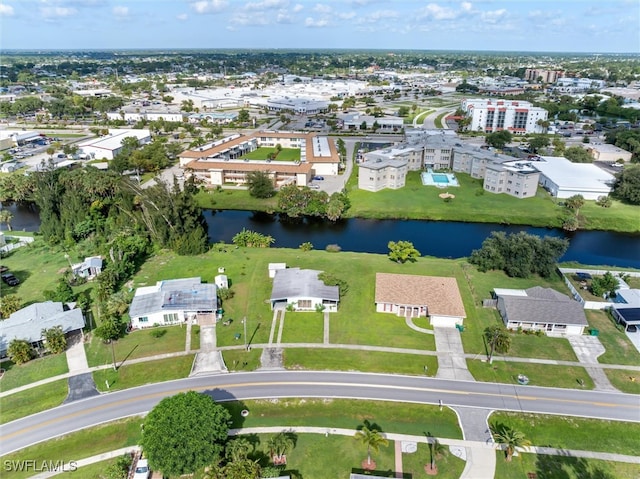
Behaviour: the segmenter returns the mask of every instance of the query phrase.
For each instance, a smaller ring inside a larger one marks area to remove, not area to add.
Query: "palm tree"
[[[521,432],[502,424],[490,427],[495,441],[503,446],[506,453],[506,461],[511,461],[516,448],[521,447],[526,447],[531,445],[531,442],[525,437],[524,433]]]
[[[269,438],[267,445],[270,451],[271,457],[275,465],[276,464],[286,464],[286,453],[293,448],[294,444],[292,438],[283,431]]]
[[[4,209],[1,210],[0,211],[0,223],[4,223],[6,224],[9,231],[12,231],[11,222],[13,218],[13,217],[12,213],[8,210]]]
[[[503,354],[509,352],[511,339],[506,329],[501,325],[495,325],[486,328],[484,332],[487,341],[491,347],[488,359],[490,364],[492,364],[494,351]]]
[[[436,470],[436,459],[439,459],[445,456],[448,452],[447,448],[442,444],[441,444],[437,438],[433,438],[433,441],[429,441],[430,460],[430,466],[432,470]],[[432,438],[430,435],[427,437]]]
[[[228,442],[226,446],[225,454],[228,459],[233,462],[239,462],[246,459],[252,448],[251,443],[245,438],[238,438]]]
[[[372,427],[371,428],[367,421],[364,426],[355,433],[355,439],[363,443],[367,448],[367,465],[372,465],[371,456],[371,449],[378,453],[380,446],[388,446],[388,440],[376,429]]]

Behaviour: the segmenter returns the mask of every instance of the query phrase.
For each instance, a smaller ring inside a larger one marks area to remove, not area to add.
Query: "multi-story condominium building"
[[[544,133],[545,129],[538,122],[547,120],[548,112],[542,108],[535,107],[530,103],[525,101],[481,99],[466,99],[461,102],[461,107],[467,116],[471,118],[471,122],[468,128],[473,131],[493,132],[507,130],[514,134],[519,135],[530,133]]]
[[[536,195],[540,174],[538,170],[533,166],[531,162],[521,161],[508,161],[501,163],[492,163],[486,166],[483,185],[484,190],[494,193],[505,193],[518,198],[528,198]]]
[[[395,146],[370,152],[364,154],[364,162],[374,162],[378,160],[404,160],[407,164],[408,170],[413,171],[423,170],[424,164],[423,160],[424,148],[422,145],[409,145],[405,143],[400,143]]]
[[[379,158],[362,162],[359,166],[359,170],[358,185],[359,189],[375,192],[386,188],[393,189],[398,189],[404,187],[408,170],[408,165],[406,160],[402,159],[388,159]]]
[[[526,69],[524,77],[527,81],[537,82],[540,78],[540,80],[545,83],[554,83],[565,73],[561,70],[532,69]]]

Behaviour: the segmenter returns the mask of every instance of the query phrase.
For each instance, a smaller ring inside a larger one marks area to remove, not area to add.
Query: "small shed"
[[[229,287],[228,279],[227,275],[222,274],[215,276],[214,281],[214,282],[218,289],[228,289]]]
[[[269,278],[275,278],[276,273],[279,269],[280,270],[286,269],[286,263],[270,263],[269,262],[268,267]]]

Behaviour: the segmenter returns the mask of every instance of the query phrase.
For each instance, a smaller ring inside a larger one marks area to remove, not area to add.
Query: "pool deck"
[[[435,186],[439,188],[456,187],[460,186],[458,182],[453,173],[435,173],[429,169],[427,172],[421,172],[421,179],[423,186]],[[446,178],[446,181],[436,181],[436,176],[439,178]]]

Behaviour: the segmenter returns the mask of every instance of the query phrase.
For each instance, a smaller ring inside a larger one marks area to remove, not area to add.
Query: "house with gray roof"
[[[60,302],[47,301],[40,303],[34,303],[11,314],[9,318],[0,322],[0,357],[6,356],[9,345],[14,339],[25,340],[35,347],[41,347],[45,340],[42,331],[53,327],[60,326],[65,334],[69,335],[84,328],[85,320],[81,310],[77,308],[72,308]]]
[[[129,309],[129,314],[132,328],[145,328],[157,326],[165,326],[183,323],[189,319],[196,322],[200,319],[213,318],[218,305],[217,288],[215,284],[202,283],[200,277],[158,281],[155,286],[141,287],[137,289]]]
[[[276,269],[270,301],[272,309],[291,307],[297,311],[314,311],[321,306],[325,312],[336,312],[339,301],[339,286],[326,286],[318,277],[321,271],[296,268]]]
[[[86,257],[82,263],[73,264],[72,267],[73,274],[76,276],[88,279],[92,279],[101,273],[103,264],[102,256],[93,256],[91,257]]]
[[[550,288],[544,288],[537,286],[524,290],[502,289],[495,289],[494,292],[497,298],[497,308],[500,313],[507,329],[540,330],[551,335],[581,335],[588,324],[582,305],[568,296],[560,293]]]

